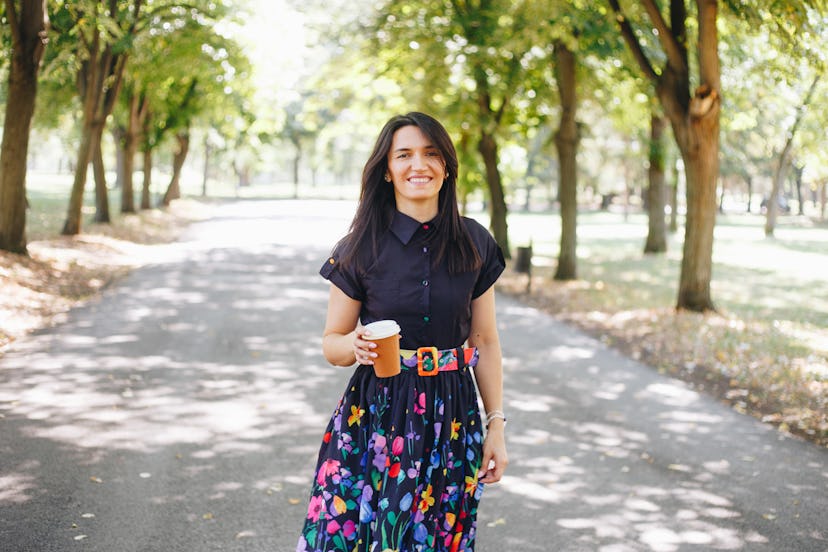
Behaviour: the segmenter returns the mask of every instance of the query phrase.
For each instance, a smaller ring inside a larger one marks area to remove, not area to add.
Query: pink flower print
[[[327,532],[330,534],[336,534],[341,528],[340,524],[335,520],[332,520],[327,526]]]
[[[392,452],[395,456],[399,456],[402,453],[404,445],[404,440],[402,436],[398,436],[393,440],[392,447]]]
[[[347,520],[342,527],[343,535],[348,539],[356,533],[356,523],[352,520]]]
[[[308,509],[307,518],[313,520],[311,521],[317,522],[320,516],[324,509],[324,499],[320,496],[313,496],[310,500]]]
[[[424,392],[421,392],[418,397],[414,405],[414,412],[421,415],[425,413],[426,397]]]
[[[338,473],[340,463],[338,460],[328,459],[320,467],[317,476],[317,483],[320,485],[324,485],[326,477],[334,475]]]

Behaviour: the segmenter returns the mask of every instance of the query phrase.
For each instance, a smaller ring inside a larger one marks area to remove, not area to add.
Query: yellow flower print
[[[473,496],[477,488],[478,484],[478,479],[476,475],[472,476],[466,476],[465,481],[465,493]]]
[[[434,497],[431,496],[432,490],[432,486],[433,485],[429,484],[426,489],[422,492],[420,501],[418,505],[419,510],[424,513],[432,506],[434,505],[435,501]]]
[[[450,439],[455,440],[459,438],[459,431],[462,426],[462,424],[455,419],[453,419],[451,423],[451,435]]]
[[[347,506],[344,500],[340,496],[335,496],[333,500],[333,506],[336,512],[341,515],[347,511]]]
[[[365,414],[365,410],[355,405],[351,405],[351,414],[348,419],[348,425],[351,426],[355,424],[360,425],[361,421],[361,417]]]

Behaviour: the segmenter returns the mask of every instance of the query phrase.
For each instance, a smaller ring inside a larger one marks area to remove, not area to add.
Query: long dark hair
[[[338,246],[341,252],[340,263],[346,266],[353,265],[360,272],[364,272],[371,260],[377,256],[380,237],[389,229],[396,209],[396,203],[393,184],[384,181],[388,168],[387,160],[395,131],[406,126],[417,126],[439,151],[446,165],[447,176],[439,193],[438,214],[434,222],[433,245],[435,266],[446,257],[449,273],[456,274],[477,269],[482,263],[480,255],[463,223],[457,206],[456,181],[459,165],[456,150],[446,129],[434,117],[418,112],[411,112],[404,115],[396,115],[388,121],[380,132],[372,152],[363,170],[361,190],[357,210],[348,233]],[[361,245],[370,242],[373,255],[370,259],[365,257],[366,249]]]

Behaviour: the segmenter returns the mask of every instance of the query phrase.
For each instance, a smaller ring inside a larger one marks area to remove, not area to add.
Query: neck
[[[397,210],[406,215],[421,223],[427,222],[435,218],[438,213],[438,203],[434,201],[419,203],[421,202],[403,202],[397,201]]]

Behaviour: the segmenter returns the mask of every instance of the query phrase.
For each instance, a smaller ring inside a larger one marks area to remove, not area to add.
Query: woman
[[[494,283],[505,267],[502,253],[486,229],[458,213],[456,197],[457,155],[449,136],[440,123],[428,115],[415,112],[392,118],[383,128],[363,172],[360,201],[348,235],[342,239],[319,273],[332,283],[323,340],[323,354],[333,364],[343,366],[359,363],[324,434],[306,520],[296,551],[473,551],[477,507],[483,485],[499,481],[508,462],[505,450],[501,355],[495,317]],[[373,370],[375,344],[368,340],[364,325],[380,319],[395,319],[401,327],[401,374],[378,379]],[[485,428],[481,422],[472,368],[486,413]]]

